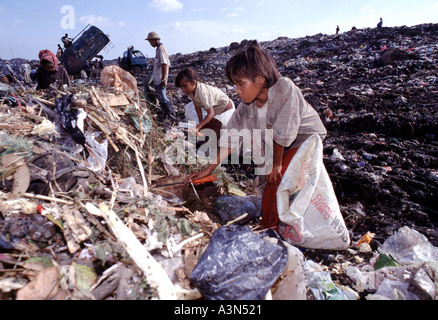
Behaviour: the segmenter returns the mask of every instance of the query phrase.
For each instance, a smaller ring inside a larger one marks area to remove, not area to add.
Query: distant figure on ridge
[[[384,19],[380,18],[380,21],[377,26],[378,29],[381,29],[383,25],[383,20]]]
[[[336,35],[338,35],[340,30],[339,25],[338,25],[336,29]]]

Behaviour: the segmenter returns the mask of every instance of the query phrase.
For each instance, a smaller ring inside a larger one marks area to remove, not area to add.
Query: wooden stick
[[[47,106],[51,107],[55,107],[56,105],[56,104],[47,100],[41,98],[35,97],[33,98],[44,104]]]
[[[177,293],[174,286],[166,272],[139,241],[132,232],[120,219],[117,215],[104,204],[100,204],[100,209],[96,207],[91,203],[87,203],[86,206],[87,210],[92,214],[103,215],[108,225],[117,238],[122,244],[135,263],[143,273],[152,286],[157,290],[159,298],[162,300],[177,300]]]
[[[229,226],[241,220],[245,219],[248,215],[248,213],[246,213],[241,216],[227,223],[226,225]]]
[[[138,150],[136,148],[135,151],[137,161],[141,175],[144,187],[144,197],[146,197],[148,192],[148,185],[146,180],[144,168],[141,162]]]
[[[49,201],[57,202],[69,205],[74,205],[74,202],[70,201],[68,201],[52,197],[43,196],[41,195],[37,195],[26,193],[22,196],[29,198],[42,200]]]

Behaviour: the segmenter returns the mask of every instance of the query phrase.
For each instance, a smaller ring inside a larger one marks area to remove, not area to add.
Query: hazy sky
[[[155,31],[159,33],[170,54],[180,53],[190,53],[215,47],[223,47],[235,41],[239,42],[244,39],[263,41],[273,40],[281,36],[294,38],[321,33],[333,34],[338,24],[342,32],[349,31],[354,25],[358,28],[375,28],[381,16],[385,26],[411,26],[426,23],[438,23],[438,0],[247,0],[133,0],[123,1],[77,0],[46,0],[42,1],[0,0],[0,58],[5,59],[17,58],[36,59],[40,49],[50,49],[55,52],[61,37],[66,33],[74,37],[89,23],[93,24],[109,35],[115,47],[108,52],[102,52],[106,59],[113,59],[121,56],[128,46],[133,45],[149,57],[154,57],[154,50],[144,39],[149,31]]]

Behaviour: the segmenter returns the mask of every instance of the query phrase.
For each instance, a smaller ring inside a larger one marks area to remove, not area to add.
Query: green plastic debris
[[[140,128],[139,117],[137,111],[134,107],[130,106],[128,106],[125,111],[126,114],[130,117],[134,124],[135,127],[139,132]],[[152,127],[152,122],[148,115],[147,116],[146,114],[142,116],[142,127],[143,133],[147,134],[151,131]]]
[[[391,256],[384,254],[380,254],[374,266],[374,269],[377,270],[381,269],[385,267],[400,267],[401,265],[396,262]]]

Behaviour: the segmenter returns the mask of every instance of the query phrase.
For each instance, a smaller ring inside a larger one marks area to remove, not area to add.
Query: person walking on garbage
[[[10,83],[13,83],[15,80],[15,74],[13,70],[10,65],[10,62],[6,60],[3,66],[3,73],[6,78],[7,78]]]
[[[220,149],[215,163],[211,163],[207,168],[188,177],[187,181],[197,180],[210,175],[220,163],[229,157],[233,151],[239,147],[239,140],[233,139],[231,132],[247,129],[252,132],[254,138],[256,129],[270,131],[271,135],[266,135],[265,141],[261,140],[261,146],[251,149],[254,157],[262,151],[267,151],[270,144],[273,150],[272,159],[265,159],[265,163],[271,162],[270,170],[266,170],[264,174],[267,181],[262,200],[262,227],[277,229],[279,220],[277,211],[276,192],[283,176],[291,160],[301,145],[311,136],[316,133],[324,140],[327,132],[317,112],[304,98],[299,88],[288,78],[281,76],[272,57],[256,45],[251,45],[233,56],[226,65],[226,71],[228,79],[237,86],[237,92],[243,101],[241,103],[227,125],[228,136],[223,135],[219,143]]]
[[[66,85],[70,87],[71,83],[69,76],[66,70],[63,66],[59,64],[58,58],[56,57],[54,53],[46,49],[39,52],[40,65],[37,71],[37,80],[38,84],[36,90],[45,89],[49,89],[50,85],[57,82],[61,85]]]
[[[161,40],[160,36],[155,32],[150,32],[145,40],[149,41],[150,45],[154,48],[156,48],[156,53],[153,71],[154,81],[154,85],[157,95],[157,97],[163,110],[165,115],[163,120],[170,119],[171,121],[175,121],[176,116],[174,108],[172,104],[166,95],[166,87],[168,83],[169,70],[170,66],[170,61],[168,53]]]
[[[32,82],[31,77],[31,68],[28,62],[27,62],[22,65],[23,71],[23,77],[26,84],[30,84]]]
[[[179,73],[176,78],[175,86],[181,89],[193,102],[187,106],[186,115],[191,113],[189,109],[195,109],[198,119],[198,121],[194,119],[187,119],[190,121],[199,122],[192,131],[194,134],[198,134],[202,129],[210,129],[215,131],[217,140],[220,138],[220,130],[229,123],[228,121],[235,109],[234,103],[221,89],[200,82],[196,71],[192,68],[186,68]],[[206,116],[204,117],[203,111],[206,112]]]

